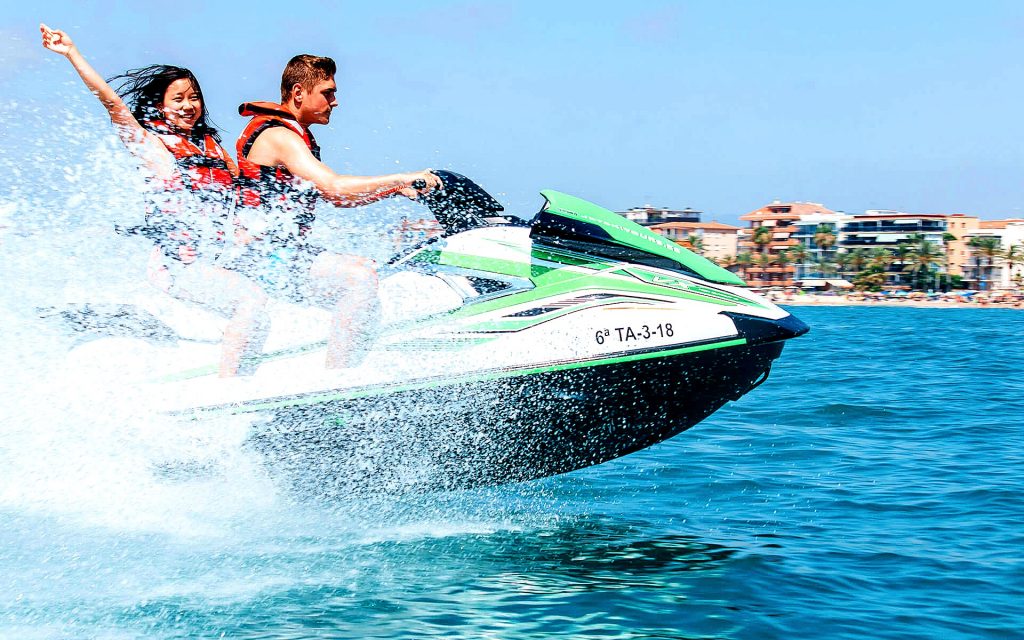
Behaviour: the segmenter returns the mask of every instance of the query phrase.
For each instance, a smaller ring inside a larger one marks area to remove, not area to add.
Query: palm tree
[[[834,257],[834,265],[842,277],[846,277],[849,273],[846,269],[850,264],[851,252],[847,251],[838,251]]]
[[[781,251],[775,256],[776,260],[775,260],[778,265],[783,268],[783,272],[781,275],[781,280],[788,280],[787,275],[784,269],[792,262],[792,258],[789,252],[785,250]]]
[[[789,256],[796,265],[795,279],[799,279],[801,276],[801,266],[805,264],[809,255],[809,251],[806,245],[802,243],[800,243],[789,249]]]
[[[1003,252],[1003,259],[1009,274],[1012,282],[1019,282],[1020,278],[1020,274],[1015,273],[1017,265],[1024,263],[1024,244],[1014,244]]]
[[[888,276],[887,269],[893,258],[892,253],[884,247],[877,247],[870,254],[863,250],[857,249],[851,252],[850,262],[857,272],[852,281],[857,290],[867,290],[878,291],[887,284]]]
[[[687,238],[686,242],[693,251],[699,255],[703,255],[704,246],[702,237],[694,234],[690,234]]]
[[[757,255],[754,259],[754,261],[761,269],[761,282],[768,282],[772,279],[770,274],[766,271],[775,261],[776,256],[771,254],[762,252]]]
[[[758,246],[758,253],[764,253],[767,246],[772,240],[773,231],[770,227],[760,226],[753,230],[751,239],[754,244]]]
[[[853,273],[858,273],[862,271],[869,258],[862,249],[852,249],[848,254],[848,265],[853,268]]]
[[[869,252],[865,248],[863,251],[864,261],[865,263],[861,272],[868,271],[875,273],[883,273],[888,279],[888,269],[894,260],[894,255],[892,250],[884,247],[876,247]]]
[[[960,239],[954,234],[947,231],[943,233],[941,241],[945,258],[945,264],[948,265],[951,260],[950,249],[950,243],[957,241]],[[944,270],[943,278],[948,279],[949,276],[948,269]],[[945,279],[942,287],[946,287],[948,284]]]
[[[900,242],[892,252],[893,259],[889,263],[898,263],[901,270],[910,271],[907,268],[912,260],[911,255],[914,252],[912,247],[913,243],[924,239],[921,234],[911,234],[906,242]],[[898,271],[895,277],[897,285],[903,280]]]
[[[913,273],[915,286],[924,289],[923,282],[932,270],[932,266],[945,263],[944,253],[939,251],[937,246],[933,243],[924,239],[920,234],[913,234],[918,237],[916,245],[912,246],[912,250],[908,257],[911,259],[911,264],[903,268]]]
[[[750,252],[739,252],[734,259],[734,264],[740,269],[743,274],[743,278],[747,279],[748,275],[747,272],[747,268],[751,265],[753,260]]]
[[[879,266],[886,268],[891,265],[895,258],[892,251],[884,247],[876,247],[869,255],[869,260],[870,264]]]
[[[979,277],[978,279],[979,289],[985,290],[987,282],[991,277],[991,272],[995,258],[1000,257],[1001,253],[1000,246],[1000,238],[992,236],[976,236],[971,238],[968,244],[974,254]],[[982,269],[981,262],[981,257],[985,257],[986,261],[986,265]],[[984,277],[987,271],[988,278]]]
[[[856,289],[863,290],[880,291],[885,284],[886,280],[886,274],[873,268],[860,272],[853,282]]]
[[[815,245],[820,248],[821,252],[819,257],[823,259],[827,256],[828,251],[836,242],[836,236],[832,224],[823,224],[818,225],[813,236],[813,240]]]

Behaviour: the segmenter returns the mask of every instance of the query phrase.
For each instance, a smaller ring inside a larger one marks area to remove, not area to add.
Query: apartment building
[[[860,250],[868,253],[877,248],[888,249],[898,256],[898,247],[902,244],[908,244],[912,236],[919,235],[926,241],[934,245],[939,253],[944,251],[945,244],[944,239],[948,229],[948,214],[912,214],[889,210],[867,210],[865,214],[852,216],[840,229],[839,248],[844,251]],[[908,261],[904,262],[896,259],[889,265],[887,278],[891,284],[900,284],[907,276]]]
[[[749,252],[755,257],[755,263],[745,269],[745,278],[751,286],[786,286],[795,284],[797,267],[788,258],[780,258],[780,254],[801,244],[801,238],[806,236],[808,223],[802,226],[802,220],[823,220],[837,218],[842,215],[818,203],[776,201],[739,218],[750,223],[748,228],[743,230],[739,243],[739,250]]]
[[[805,247],[807,255],[800,261],[794,261],[794,279],[801,282],[813,279],[827,279],[835,275],[822,270],[822,264],[834,264],[840,233],[840,229],[851,216],[841,212],[816,212],[802,217],[793,224],[798,229],[792,234],[792,238]],[[827,229],[831,236],[831,243],[819,244],[819,231]]]
[[[951,214],[947,219],[947,232],[956,239],[946,242],[946,272],[952,275],[963,277],[967,274],[967,266],[970,262],[972,255],[968,245],[971,234],[979,228],[980,220],[977,216],[973,216],[962,214]]]
[[[688,207],[682,210],[675,210],[644,205],[643,207],[634,207],[624,212],[616,212],[620,215],[643,226],[649,226],[673,222],[699,222],[702,212]]]
[[[909,240],[912,234],[921,234],[928,241],[942,248],[944,235],[947,231],[947,214],[911,214],[894,211],[878,210],[868,210],[865,214],[852,216],[841,228],[840,246],[846,250],[859,249],[869,250],[879,247],[892,249]]]
[[[1020,255],[1024,248],[1024,219],[982,220],[978,222],[977,228],[970,231],[964,237],[965,244],[976,238],[990,237],[998,239],[998,245],[1000,254],[991,259],[968,245],[967,250],[969,257],[963,267],[963,281],[969,286],[983,290],[1016,288],[1024,284],[1024,256]],[[1006,254],[1012,250],[1017,257],[1011,260],[1006,260]]]
[[[719,263],[732,258],[738,253],[738,239],[739,227],[713,221],[711,222],[672,222],[656,224],[649,227],[652,231]],[[690,238],[696,239],[695,244]]]

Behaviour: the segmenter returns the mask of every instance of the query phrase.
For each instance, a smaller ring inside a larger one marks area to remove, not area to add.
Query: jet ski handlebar
[[[460,174],[445,170],[432,171],[441,181],[442,187],[420,196],[418,201],[427,206],[444,230],[445,236],[471,229],[488,225],[486,218],[495,216],[504,211],[504,207],[472,180]],[[416,180],[412,186],[417,189],[424,188],[427,184],[422,180]]]

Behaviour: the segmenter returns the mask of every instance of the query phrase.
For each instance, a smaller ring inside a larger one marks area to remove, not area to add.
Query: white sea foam
[[[76,360],[67,360],[68,339],[39,316],[70,301],[117,302],[131,297],[143,283],[147,242],[115,234],[114,224],[138,224],[142,219],[139,175],[106,121],[84,115],[73,99],[58,111],[33,110],[25,104],[0,108],[1,120],[9,120],[13,109],[35,135],[1,154],[0,225],[6,227],[0,259],[4,285],[0,293],[0,392],[4,409],[0,429],[0,509],[70,518],[89,526],[190,535],[222,533],[238,517],[274,507],[277,492],[257,462],[241,447],[247,424],[235,422],[213,424],[183,423],[155,416],[127,382],[145,376],[152,351],[137,341],[125,341],[119,351],[92,352],[84,347]],[[198,470],[190,476],[175,469]]]
[[[157,637],[167,602],[248,603],[270,594],[340,581],[358,586],[374,579],[377,548],[519,528],[507,503],[484,492],[440,497],[336,497],[333,502],[299,499],[247,444],[249,418],[186,420],[162,417],[136,383],[161,369],[161,350],[140,341],[117,338],[79,346],[69,358],[71,341],[53,320],[54,311],[69,303],[132,303],[149,294],[144,278],[149,241],[115,234],[114,226],[142,223],[141,183],[132,162],[92,98],[75,83],[52,109],[25,99],[0,105],[0,129],[5,137],[0,160],[0,549],[0,637]],[[406,212],[379,206],[326,219],[319,229],[323,243],[385,259],[394,250],[385,222]],[[416,285],[398,280],[386,313]],[[368,460],[389,444],[369,436],[364,444]],[[356,237],[366,238],[366,247],[351,244]]]
[[[262,459],[244,444],[250,427],[248,418],[190,421],[161,417],[136,383],[159,370],[164,351],[136,340],[112,338],[78,347],[69,358],[67,337],[39,316],[68,303],[120,303],[137,301],[143,289],[153,299],[143,276],[149,241],[115,234],[114,226],[142,223],[141,181],[134,164],[89,96],[75,92],[56,109],[35,108],[29,100],[0,106],[0,128],[19,122],[12,135],[26,134],[0,153],[0,222],[5,227],[0,262],[5,285],[0,291],[0,395],[5,410],[0,426],[0,510],[51,516],[113,531],[216,538],[260,529],[266,521],[287,529],[290,523],[311,524],[309,511],[296,512],[292,495],[269,475]],[[451,504],[446,514],[407,510],[384,517],[377,506],[325,516],[331,521],[336,517],[362,531],[384,521],[414,521],[403,537],[478,530],[477,520],[456,517]],[[403,207],[390,212],[378,207],[336,219],[320,229],[343,238],[367,237],[367,252],[380,260],[394,249],[380,221],[406,213]],[[392,296],[382,295],[388,314],[406,296],[411,285],[397,278]],[[364,446],[388,447],[370,438]]]

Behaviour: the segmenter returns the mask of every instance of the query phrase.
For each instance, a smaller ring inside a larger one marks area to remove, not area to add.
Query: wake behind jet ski
[[[161,411],[189,421],[240,415],[252,420],[249,444],[264,455],[271,469],[318,490],[445,490],[529,480],[594,465],[648,447],[684,431],[765,381],[786,340],[806,333],[806,324],[745,288],[736,275],[606,209],[558,191],[543,191],[544,204],[530,222],[504,213],[502,206],[471,180],[452,172],[438,171],[445,188],[423,198],[445,232],[394,258],[381,278],[382,315],[376,335],[357,366],[343,370],[324,370],[322,322],[301,320],[314,312],[283,304],[274,314],[272,334],[255,374],[248,380],[217,379],[215,348],[207,338],[187,338],[153,306],[119,304],[116,309],[91,308],[83,335],[129,333],[134,325],[147,327],[145,338],[162,337],[149,360],[167,363],[149,386]],[[109,340],[92,340],[81,346],[94,359]],[[114,312],[127,322],[97,320]]]

